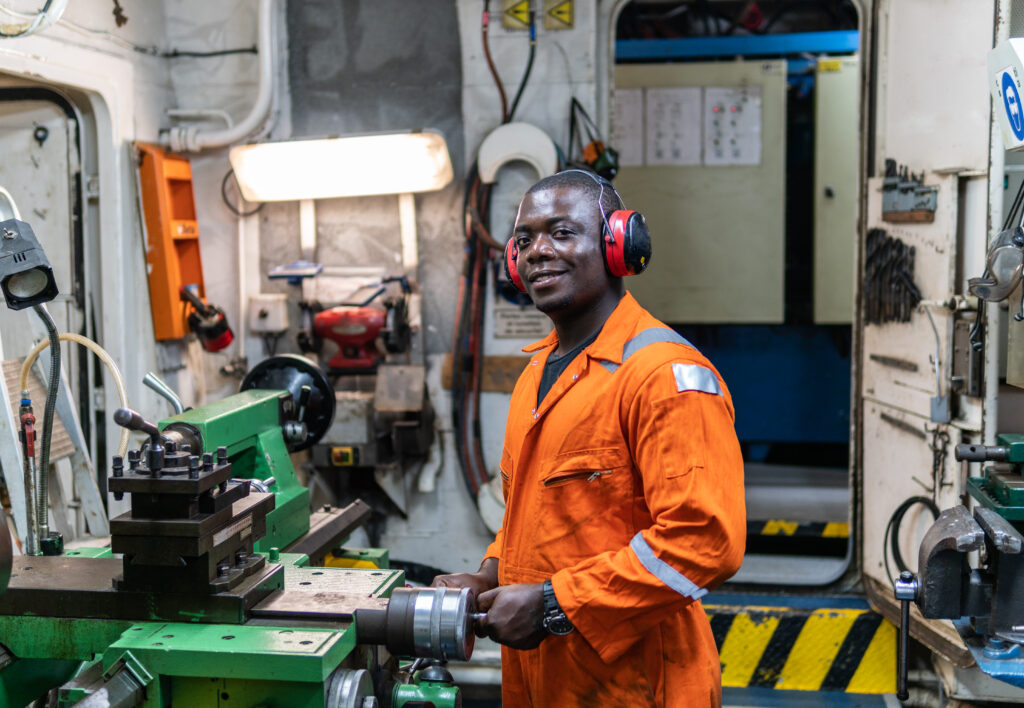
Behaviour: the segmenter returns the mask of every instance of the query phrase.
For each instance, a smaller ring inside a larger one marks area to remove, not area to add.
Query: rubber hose
[[[66,332],[59,335],[60,341],[70,341],[86,347],[96,355],[103,363],[111,374],[120,400],[120,408],[130,408],[128,400],[127,391],[123,378],[116,364],[110,354],[94,341],[82,335],[75,333]],[[20,380],[20,388],[25,391],[28,387],[28,381],[31,367],[42,350],[50,346],[50,340],[43,340],[36,345],[26,357],[22,366]],[[122,428],[118,451],[118,455],[125,457],[127,453],[129,442],[129,431]]]

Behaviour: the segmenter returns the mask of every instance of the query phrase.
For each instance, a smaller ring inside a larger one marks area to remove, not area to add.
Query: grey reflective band
[[[627,342],[623,347],[622,364],[626,362],[628,358],[647,346],[659,343],[675,343],[695,348],[690,342],[673,330],[666,328],[651,328],[642,331]],[[610,372],[614,373],[620,365],[606,360],[600,363]]]
[[[701,588],[663,561],[656,557],[654,553],[639,531],[630,542],[630,546],[644,567],[667,586],[682,595],[697,601],[708,593],[707,589]]]
[[[717,378],[712,370],[699,365],[691,364],[673,363],[672,368],[678,392],[691,391],[698,391],[711,394],[722,395],[722,391]]]

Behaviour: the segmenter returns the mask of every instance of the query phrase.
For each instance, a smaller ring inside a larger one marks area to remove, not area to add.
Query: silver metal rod
[[[184,406],[179,396],[161,379],[153,372],[148,372],[143,379],[144,384],[170,402],[176,414],[184,413]]]

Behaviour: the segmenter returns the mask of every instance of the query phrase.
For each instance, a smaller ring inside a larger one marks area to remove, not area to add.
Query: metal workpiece
[[[1001,462],[1007,461],[1009,453],[1009,448],[1004,446],[988,446],[977,444],[968,443],[956,445],[954,452],[956,461],[984,462],[989,461]]]
[[[383,644],[395,655],[434,658],[440,660],[467,660],[471,657],[475,640],[472,626],[475,603],[468,588],[440,588],[397,588],[392,593],[386,610],[356,610],[355,615],[357,635],[361,643]]]
[[[919,550],[919,586],[917,603],[923,617],[934,619],[951,619],[960,617],[964,595],[964,580],[969,572],[967,553],[981,549],[984,544],[985,535],[983,529],[972,517],[966,507],[959,505],[942,511],[938,518],[925,534]]]

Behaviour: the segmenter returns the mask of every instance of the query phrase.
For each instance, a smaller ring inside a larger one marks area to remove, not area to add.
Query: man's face
[[[606,270],[600,242],[602,231],[602,218],[594,200],[586,191],[569,186],[554,187],[526,195],[518,212],[513,237],[518,248],[517,269],[534,304],[541,311],[553,317],[581,312],[592,306],[612,289],[612,279]]]

